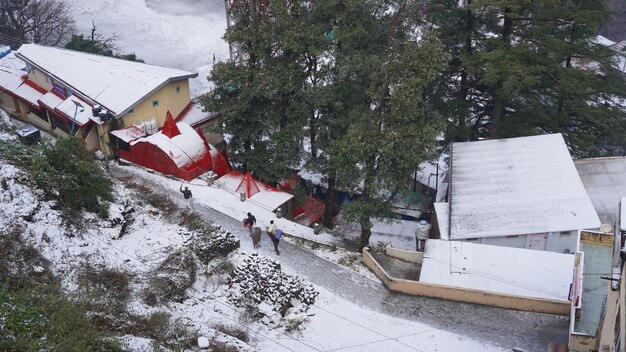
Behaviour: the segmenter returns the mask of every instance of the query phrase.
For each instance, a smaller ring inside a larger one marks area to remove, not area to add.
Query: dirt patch
[[[0,281],[15,289],[19,289],[27,287],[32,287],[41,284],[51,284],[55,283],[55,279],[50,270],[50,262],[42,256],[36,248],[24,241],[22,235],[26,229],[19,226],[15,226],[6,233],[0,236]]]

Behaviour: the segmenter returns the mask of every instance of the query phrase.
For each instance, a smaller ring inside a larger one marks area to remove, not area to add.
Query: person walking
[[[278,249],[279,241],[280,243],[280,238],[282,237],[283,231],[279,229],[276,229],[273,235],[270,235],[270,237],[273,243],[275,251],[277,255],[280,255],[280,253]]]
[[[271,220],[270,223],[270,225],[265,227],[265,230],[266,234],[270,236],[270,237],[273,236],[277,228],[277,226],[275,225],[273,220]]]
[[[179,190],[183,195],[184,199],[188,200],[187,208],[188,206],[188,208],[193,210],[193,204],[192,193],[190,189],[189,191],[189,187],[185,186],[183,190],[183,185],[182,183]]]
[[[253,233],[256,222],[256,218],[249,212],[247,213],[247,217],[248,223],[247,221],[248,228],[251,236]]]

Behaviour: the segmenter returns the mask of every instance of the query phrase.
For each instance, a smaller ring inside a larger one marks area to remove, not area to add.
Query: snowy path
[[[386,315],[427,324],[434,328],[421,331],[414,331],[409,335],[422,334],[431,338],[440,330],[452,332],[474,340],[502,346],[506,348],[520,348],[525,351],[545,351],[550,341],[566,342],[567,336],[568,318],[536,313],[520,312],[448,301],[391,293],[380,283],[353,272],[348,269],[320,258],[285,241],[281,241],[279,248],[281,252],[280,257],[274,254],[272,245],[268,238],[264,236],[259,254],[279,259],[285,272],[302,276],[314,284],[342,297],[348,301]],[[237,236],[241,241],[241,252],[252,252],[252,246],[247,230],[242,228],[240,221],[227,216],[212,209],[203,207],[195,207],[205,219],[217,223]],[[164,183],[156,183],[152,177],[146,177],[140,172],[135,172],[132,167],[119,167],[113,164],[111,169],[115,176],[133,175],[136,179],[157,189],[163,189]],[[376,327],[375,319],[366,319],[358,321],[347,321],[348,324],[357,329],[370,338],[374,338]],[[164,189],[175,200],[183,206],[183,200],[177,189]],[[316,306],[313,311],[319,316],[337,314]],[[388,340],[380,336],[376,336],[375,340]],[[396,350],[405,350],[402,343]]]

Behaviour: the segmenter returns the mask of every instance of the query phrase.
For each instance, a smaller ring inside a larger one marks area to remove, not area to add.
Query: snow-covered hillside
[[[395,318],[357,305],[330,291],[297,278],[297,271],[274,258],[266,259],[272,253],[270,242],[265,238],[258,254],[252,255],[252,246],[244,229],[234,232],[215,224],[208,238],[199,229],[208,224],[201,209],[195,217],[178,208],[179,200],[170,199],[167,190],[141,183],[141,177],[122,177],[114,180],[115,198],[110,219],[101,219],[93,214],[84,214],[84,228],[69,227],[63,224],[60,213],[54,201],[44,200],[41,193],[27,181],[28,177],[22,170],[0,159],[0,201],[0,235],[5,236],[19,226],[23,242],[32,246],[48,260],[49,267],[33,267],[33,272],[49,271],[60,278],[65,291],[80,293],[85,289],[84,279],[94,272],[129,276],[128,298],[118,317],[138,317],[164,313],[193,336],[206,337],[215,343],[223,343],[241,351],[325,351],[334,350],[357,351],[447,351],[452,350],[501,351],[505,348],[434,328],[425,324]],[[119,338],[133,350],[152,351],[151,338],[129,333]],[[206,250],[239,241],[241,248],[224,258],[217,252],[206,257]],[[250,340],[243,341],[224,333],[235,329],[246,332]],[[266,287],[266,291],[250,290],[255,284]],[[231,280],[227,275],[234,267],[238,268]],[[243,280],[242,275],[250,275],[255,280]],[[10,133],[3,133],[0,138],[10,138]],[[134,167],[126,167],[132,176]],[[284,298],[290,299],[290,304],[284,305]],[[178,288],[173,292],[162,287]],[[244,303],[246,295],[251,303]],[[297,292],[293,297],[286,292]],[[151,299],[155,293],[160,299]]]
[[[221,39],[227,26],[223,2],[218,0],[212,0],[204,2],[197,1],[127,0],[70,0],[78,32],[86,35],[90,33],[93,22],[101,33],[107,36],[117,35],[116,43],[122,53],[135,53],[147,63],[186,70],[199,73],[199,76],[191,81],[192,97],[206,92],[211,87],[206,79],[214,60],[219,61],[228,59],[228,45]]]

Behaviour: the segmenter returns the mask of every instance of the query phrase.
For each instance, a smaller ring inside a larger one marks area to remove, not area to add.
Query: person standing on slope
[[[188,206],[188,208],[193,210],[193,206],[192,193],[189,189],[189,187],[185,186],[183,191],[183,185],[182,183],[179,190],[183,195],[184,199],[188,200],[187,208]]]

